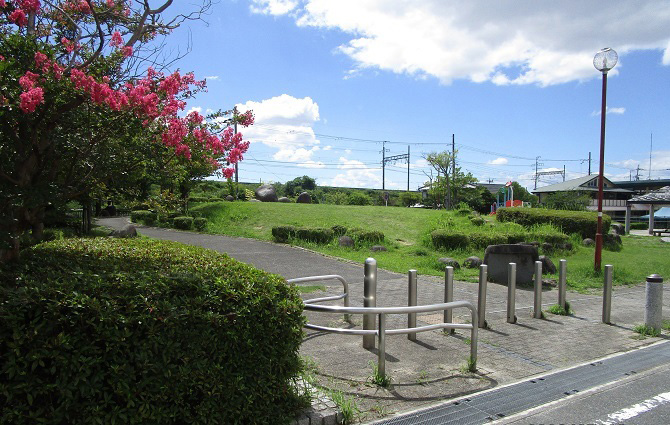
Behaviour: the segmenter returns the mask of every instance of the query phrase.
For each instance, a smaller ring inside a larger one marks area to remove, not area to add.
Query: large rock
[[[296,201],[296,203],[303,203],[308,204],[312,202],[311,200],[311,196],[306,192],[302,192],[298,197]]]
[[[467,258],[464,262],[464,267],[469,268],[477,268],[483,263],[481,259],[476,256],[472,256]]]
[[[353,247],[354,245],[354,240],[350,237],[345,235],[338,237],[338,242],[339,246],[344,247]]]
[[[617,234],[620,235],[624,235],[625,233],[625,227],[623,224],[619,223],[611,223],[611,225],[610,227],[612,232]]]
[[[276,189],[271,184],[265,184],[258,187],[255,191],[255,198],[263,202],[277,202],[278,198],[276,193]]]
[[[603,244],[610,247],[614,246],[618,246],[622,245],[622,240],[620,235],[615,233],[608,233],[610,234],[603,235]]]
[[[115,230],[111,232],[109,236],[111,237],[120,238],[130,238],[137,237],[137,232],[135,226],[128,224],[130,225],[126,225],[123,229],[119,230]]]
[[[538,260],[542,262],[542,273],[545,274],[556,274],[557,270],[555,265],[550,258],[544,255],[540,255]]]
[[[292,201],[287,197],[280,197],[279,199],[278,197],[278,202],[285,203],[289,203]]]
[[[661,237],[660,240],[661,243],[670,243],[670,237]]]
[[[592,238],[585,238],[584,240],[583,238],[582,245],[585,246],[592,246],[596,243],[595,242]]]
[[[229,201],[231,202],[235,200],[235,198],[231,195],[227,195],[225,199],[227,200],[225,201]]]
[[[485,252],[484,262],[488,267],[488,279],[491,281],[506,284],[508,280],[508,263],[516,263],[517,284],[529,284],[533,282],[534,268],[535,261],[539,260],[538,249],[534,246],[528,245],[504,244],[502,245],[492,245],[488,246]]]
[[[379,245],[375,245],[371,247],[371,251],[375,252],[386,251],[387,251],[387,248],[385,246]]]
[[[438,261],[446,266],[450,266],[454,268],[455,269],[460,269],[460,265],[457,260],[447,257],[442,257],[444,258],[439,258]]]

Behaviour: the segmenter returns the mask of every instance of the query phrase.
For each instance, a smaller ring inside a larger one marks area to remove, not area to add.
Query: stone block
[[[502,245],[494,245],[488,246],[485,252],[484,262],[488,267],[488,280],[497,283],[507,284],[508,278],[508,263],[516,263],[517,284],[531,284],[533,280],[535,261],[539,260],[538,249],[534,246],[528,245],[504,244]]]

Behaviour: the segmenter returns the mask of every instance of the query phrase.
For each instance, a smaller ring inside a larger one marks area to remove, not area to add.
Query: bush
[[[334,233],[332,229],[324,228],[298,228],[295,233],[295,237],[302,240],[319,244],[326,244],[330,242],[334,237]]]
[[[156,221],[157,217],[156,213],[150,211],[144,210],[135,210],[131,212],[131,221],[137,223],[145,224],[147,225],[151,225]]]
[[[463,202],[462,202],[457,206],[456,213],[459,215],[466,216],[472,212],[471,208],[470,207],[467,203]]]
[[[469,237],[462,233],[454,232],[442,229],[439,229],[431,232],[431,239],[434,247],[440,249],[440,248],[449,250],[454,249],[461,249],[467,247],[469,243]]]
[[[476,215],[478,216],[474,216],[470,217],[470,222],[475,226],[483,226],[485,222],[485,220],[483,217]]]
[[[372,244],[379,243],[383,242],[385,236],[382,232],[376,231],[369,231],[356,229],[349,232],[349,236],[350,235],[357,245],[360,244]]]
[[[335,236],[342,236],[346,234],[348,229],[347,228],[347,227],[340,225],[335,225],[330,228],[332,229]]]
[[[594,238],[597,227],[597,213],[593,212],[555,210],[545,209],[521,208],[500,208],[496,214],[499,222],[514,222],[522,225],[528,228],[534,225],[549,223],[559,228],[563,233],[567,234],[578,233],[584,238]],[[611,217],[607,215],[603,215],[603,228],[606,229],[610,228]]]
[[[403,206],[408,207],[417,204],[421,202],[421,193],[413,192],[403,192],[399,194],[399,198],[400,202]]]
[[[633,230],[648,230],[648,222],[639,222],[635,223],[630,223],[630,229]]]
[[[193,224],[193,217],[183,216],[178,216],[173,218],[172,222],[174,227],[178,229],[186,230],[190,230],[192,228]]]
[[[188,201],[194,203],[203,203],[210,202],[210,198],[208,197],[206,197],[192,196],[188,198]]]
[[[490,245],[506,244],[510,243],[509,240],[509,235],[505,234],[489,233],[472,233],[467,235],[469,239],[470,246],[474,247],[479,249],[488,247]]]
[[[281,277],[264,272],[212,251],[158,240],[99,238],[62,240],[42,244],[25,251],[18,263],[0,265],[0,423],[11,424],[53,423],[57,424],[122,423],[126,424],[243,423],[289,423],[301,401],[292,384],[301,368],[298,352],[303,335],[302,303],[297,290]]]
[[[206,218],[200,217],[198,217],[193,219],[193,224],[195,228],[196,229],[200,231],[204,230],[206,228],[208,221]]]
[[[293,238],[295,237],[296,233],[296,228],[293,226],[274,226],[271,231],[273,237],[276,242],[285,243],[289,242]]]
[[[347,205],[360,205],[358,206],[371,205],[373,200],[366,194],[359,191],[355,191],[348,195]]]

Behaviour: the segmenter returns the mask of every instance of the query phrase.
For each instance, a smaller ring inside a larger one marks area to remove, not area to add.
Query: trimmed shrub
[[[522,225],[526,227],[530,227],[534,225],[549,223],[561,229],[562,232],[566,234],[578,233],[584,238],[594,238],[597,227],[597,213],[592,212],[526,208],[500,208],[496,215],[499,222],[514,222]],[[603,228],[606,229],[610,228],[611,217],[607,215],[603,215]]]
[[[296,228],[293,226],[274,226],[271,231],[273,237],[276,242],[285,243],[289,242],[289,240],[295,237],[296,233]]]
[[[340,225],[335,225],[330,228],[332,229],[335,236],[342,236],[346,234],[348,230],[347,227]]]
[[[485,224],[485,220],[483,217],[479,216],[473,216],[471,217],[470,218],[470,222],[475,226],[482,226]]]
[[[439,229],[431,232],[431,239],[434,247],[440,249],[440,248],[449,250],[452,249],[459,249],[467,247],[469,243],[469,237],[462,233],[454,232],[442,229]]]
[[[462,202],[457,206],[456,213],[459,215],[466,216],[472,213],[472,210],[468,204],[464,202]]]
[[[196,217],[198,218],[194,218],[193,222],[194,228],[200,231],[201,231],[205,229],[207,225],[208,221],[206,218],[200,217]]]
[[[295,237],[302,240],[319,244],[326,244],[330,242],[334,237],[334,233],[332,229],[324,228],[298,228],[295,233]]]
[[[378,231],[369,231],[358,229],[356,229],[349,232],[349,236],[351,236],[357,244],[372,244],[379,243],[383,242],[385,236],[382,232]]]
[[[630,223],[630,229],[633,230],[648,230],[648,222],[639,222],[635,223]]]
[[[193,217],[183,216],[177,216],[179,217],[174,217],[172,221],[175,228],[185,230],[189,230],[192,228],[193,224]]]
[[[491,245],[505,244],[509,243],[509,235],[505,234],[487,233],[478,233],[472,233],[467,235],[469,242],[470,246],[480,249],[481,248],[485,248]]]
[[[143,210],[135,210],[131,212],[131,221],[137,223],[145,224],[147,225],[151,225],[156,221],[157,217],[156,213],[151,211]]]
[[[180,424],[289,423],[302,403],[293,384],[301,368],[298,353],[303,335],[303,305],[296,288],[282,279],[212,251],[159,240],[98,238],[54,241],[25,250],[17,263],[0,265],[0,423],[18,425],[40,423],[68,424],[111,423],[136,424]]]
[[[208,197],[192,196],[188,198],[188,201],[194,203],[203,203],[210,202],[210,198]]]

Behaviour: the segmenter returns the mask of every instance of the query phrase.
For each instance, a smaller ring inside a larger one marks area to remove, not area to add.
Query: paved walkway
[[[615,288],[612,302],[611,325],[601,324],[602,296],[568,292],[567,298],[575,312],[573,316],[557,316],[546,313],[546,319],[532,319],[531,312],[533,301],[532,289],[518,288],[516,298],[517,324],[506,324],[506,286],[488,282],[486,319],[491,329],[480,329],[478,371],[474,374],[462,371],[469,353],[469,331],[457,331],[453,337],[438,331],[420,333],[414,343],[404,335],[388,337],[386,343],[386,368],[394,382],[389,389],[381,389],[369,383],[372,372],[370,363],[377,360],[377,349],[362,349],[361,337],[308,331],[300,352],[316,362],[317,377],[321,384],[336,389],[353,398],[361,412],[358,418],[365,423],[389,415],[423,407],[456,397],[514,382],[536,374],[568,367],[659,341],[659,338],[638,339],[632,328],[644,321],[644,284]],[[299,248],[253,240],[140,226],[138,231],[147,236],[196,245],[226,253],[239,260],[287,278],[328,274],[340,274],[350,283],[351,306],[363,306],[363,266],[331,258]],[[377,306],[401,306],[407,304],[407,276],[382,270],[384,264],[379,264]],[[419,275],[418,304],[429,304],[443,302],[443,279]],[[477,284],[456,281],[454,300],[468,300],[476,305]],[[348,326],[337,316],[309,312],[309,322],[329,326]],[[124,227],[128,220],[124,218],[98,219],[99,224],[114,228]],[[547,288],[543,293],[544,308],[557,302],[557,290]],[[420,314],[418,324],[439,323],[441,314]],[[389,317],[387,328],[406,327],[406,317]],[[665,288],[664,305],[665,317],[670,317],[670,286]],[[326,292],[332,294],[341,293],[341,285],[327,281]],[[454,311],[454,321],[463,323],[468,320],[467,311]],[[324,296],[324,291],[306,295],[310,298]],[[355,317],[354,322],[360,325],[362,317]]]

